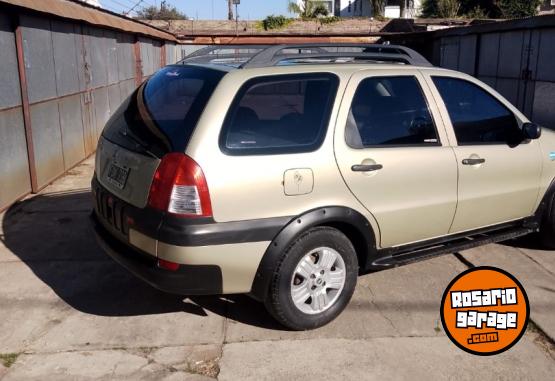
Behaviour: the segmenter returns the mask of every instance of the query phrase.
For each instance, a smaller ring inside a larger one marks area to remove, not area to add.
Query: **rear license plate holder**
[[[108,181],[113,185],[119,189],[123,189],[125,186],[129,175],[130,169],[127,167],[114,162],[112,162],[109,167],[106,177]]]

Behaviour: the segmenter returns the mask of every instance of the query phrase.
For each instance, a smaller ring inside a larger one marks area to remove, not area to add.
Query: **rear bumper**
[[[93,212],[91,219],[97,240],[103,250],[118,263],[139,278],[156,288],[165,292],[182,295],[215,295],[222,294],[223,289],[222,272],[219,266],[215,265],[181,265],[177,271],[169,271],[158,267],[156,257],[138,250],[118,240],[104,228]]]
[[[94,202],[93,221],[99,243],[110,256],[137,276],[159,289],[169,292],[186,295],[229,294],[250,292],[259,264],[270,242],[291,218],[283,217],[231,222],[217,222],[212,218],[183,218],[169,215],[151,208],[138,208],[114,196],[93,178],[92,185]],[[156,267],[158,258],[181,265],[178,271],[174,272]]]

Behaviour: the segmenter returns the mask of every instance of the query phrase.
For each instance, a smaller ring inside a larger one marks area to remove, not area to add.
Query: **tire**
[[[540,235],[543,246],[551,250],[555,249],[555,192],[550,198],[548,203],[541,223],[540,230]]]
[[[265,305],[269,313],[281,324],[293,330],[305,330],[314,329],[325,325],[335,319],[347,306],[352,296],[357,283],[358,271],[358,262],[355,250],[349,239],[342,233],[336,229],[328,227],[317,227],[309,230],[296,239],[282,255],[278,264],[272,275],[269,292],[265,301]],[[292,299],[295,292],[297,303]]]

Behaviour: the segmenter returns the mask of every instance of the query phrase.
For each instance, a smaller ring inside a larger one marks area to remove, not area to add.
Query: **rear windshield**
[[[184,66],[169,66],[159,71],[129,97],[107,123],[103,136],[117,144],[136,151],[145,151],[159,157],[168,152],[183,152],[206,105],[215,88],[225,73],[217,70],[198,67]]]

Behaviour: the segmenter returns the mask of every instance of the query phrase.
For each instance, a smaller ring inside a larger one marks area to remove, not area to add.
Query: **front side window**
[[[359,85],[353,99],[346,126],[346,143],[353,148],[404,146],[414,146],[439,145],[438,134],[423,93],[416,77],[412,76],[398,76],[396,77],[374,77],[363,80]]]
[[[432,78],[447,108],[457,140],[459,145],[504,144],[514,145],[522,142],[522,134],[514,114],[497,99],[478,86],[468,81],[456,78],[434,76]]]
[[[226,118],[220,138],[221,149],[226,153],[232,155],[274,154],[308,152],[318,149],[323,142],[338,84],[338,78],[331,74],[305,74],[303,75],[283,75],[255,78],[245,83],[239,91]]]

